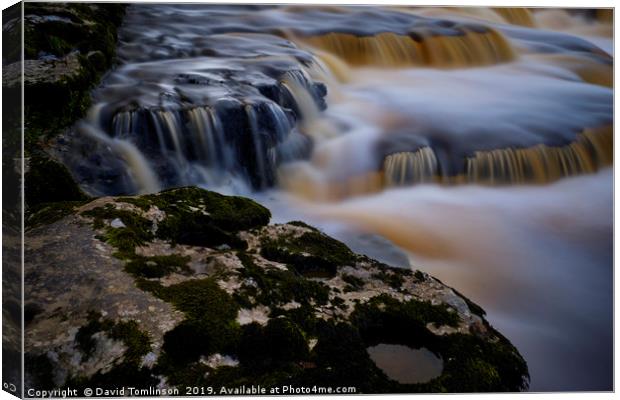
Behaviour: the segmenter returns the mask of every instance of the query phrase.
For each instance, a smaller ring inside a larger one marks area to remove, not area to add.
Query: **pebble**
[[[117,219],[112,220],[110,224],[111,227],[116,228],[123,228],[127,226],[124,224],[120,218],[115,218]]]

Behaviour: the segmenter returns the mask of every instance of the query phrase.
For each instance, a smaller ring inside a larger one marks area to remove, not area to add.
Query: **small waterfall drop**
[[[115,128],[118,128],[119,137],[112,138],[96,127],[100,116],[100,107],[96,107],[91,110],[89,117],[90,123],[83,123],[79,124],[78,129],[82,134],[108,146],[122,158],[126,164],[126,170],[131,180],[133,181],[138,193],[142,194],[159,192],[162,188],[158,179],[148,161],[141,152],[130,140],[119,138],[125,136],[121,132],[130,132],[125,130],[131,128],[131,114],[125,113],[115,120]]]
[[[469,27],[458,27],[449,35],[426,35],[415,32],[405,35],[387,32],[369,36],[361,36],[345,33],[329,33],[324,35],[304,38],[306,42],[313,46],[337,55],[350,64],[356,66],[370,65],[386,67],[421,66],[428,66],[449,68],[488,65],[514,60],[515,54],[509,43],[502,34],[490,28],[480,32]]]
[[[414,152],[403,152],[390,155],[384,160],[385,185],[389,186],[398,186],[416,183],[432,182],[438,173],[438,162],[432,149],[428,147],[424,147]]]

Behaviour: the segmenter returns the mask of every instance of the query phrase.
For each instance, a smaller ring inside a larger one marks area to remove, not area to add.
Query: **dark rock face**
[[[452,289],[424,273],[390,267],[350,251],[346,246],[301,221],[269,226],[270,211],[249,199],[225,196],[191,187],[136,197],[101,198],[88,203],[58,204],[61,215],[49,208],[34,216],[40,222],[27,233],[26,280],[31,315],[26,329],[27,383],[40,388],[68,385],[75,387],[158,386],[168,388],[202,385],[219,388],[244,382],[266,386],[299,385],[354,386],[358,393],[415,392],[516,391],[528,387],[527,366],[514,347],[485,321],[483,310]],[[382,342],[427,348],[444,359],[443,374],[427,383],[403,385],[388,378],[371,360],[365,348]],[[329,274],[315,274],[327,268]]]
[[[91,4],[24,3],[24,61],[25,148],[31,169],[26,171],[26,202],[28,207],[34,207],[47,201],[80,200],[85,196],[73,181],[73,177],[65,167],[49,156],[46,141],[56,136],[85,113],[90,103],[90,92],[103,73],[111,67],[115,56],[116,30],[122,19],[125,6],[118,4],[105,5]],[[20,87],[22,61],[20,52],[7,52],[3,58],[3,90],[15,90]],[[16,14],[13,20],[5,21],[2,32],[9,38],[19,36],[20,24],[14,22],[22,16]]]
[[[125,6],[118,4],[114,5],[37,3],[26,3],[24,10],[24,57],[26,122],[28,121],[28,134],[35,140],[42,135],[53,135],[83,115],[90,101],[88,92],[111,65],[115,56],[116,28],[121,22]],[[15,54],[2,61],[7,64],[4,73],[3,80],[9,85],[13,82],[19,85],[19,55]],[[6,30],[13,25],[5,25]]]

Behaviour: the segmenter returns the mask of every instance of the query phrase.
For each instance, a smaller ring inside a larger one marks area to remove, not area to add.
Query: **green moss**
[[[349,274],[343,274],[341,278],[345,282],[352,287],[351,291],[355,291],[359,290],[363,288],[365,284],[364,280]],[[345,287],[345,292],[347,292],[346,288]]]
[[[380,271],[380,272],[372,274],[371,278],[379,280],[387,284],[391,287],[397,290],[401,289],[404,282],[404,279],[400,272],[395,270],[389,272],[385,270]]]
[[[266,270],[255,265],[251,256],[241,252],[240,251],[237,255],[245,267],[242,272],[243,276],[254,280],[260,289],[260,293],[255,294],[256,300],[260,303],[269,306],[288,303],[294,300],[303,305],[307,305],[312,302],[318,305],[322,305],[327,304],[329,297],[329,288],[320,282],[309,280],[295,272],[270,269]]]
[[[285,317],[296,324],[306,335],[306,337],[315,335],[318,321],[319,321],[315,314],[315,307],[307,304],[303,304],[299,307],[286,310],[276,307],[272,308],[270,315],[270,318]]]
[[[300,273],[306,276],[327,277],[331,277],[335,275],[339,266],[351,265],[355,265],[357,258],[346,245],[330,237],[319,232],[307,232],[298,237],[288,236],[280,238],[276,240],[264,239],[261,244],[261,255],[264,257],[273,261],[290,264]]]
[[[239,307],[230,296],[218,286],[213,278],[191,280],[167,287],[163,287],[157,283],[140,280],[139,285],[141,289],[150,291],[155,295],[172,304],[186,315],[186,320],[165,335],[163,349],[166,354],[165,362],[161,362],[161,368],[168,369],[170,363],[176,364],[183,364],[196,359],[201,355],[206,355],[215,352],[225,352],[236,346],[239,332],[239,327],[236,321],[237,314]],[[188,350],[182,350],[184,346]]]
[[[527,389],[529,382],[529,376],[526,363],[509,342],[502,340],[495,342],[487,341],[473,335],[453,334],[440,338],[437,349],[444,360],[444,370],[442,375],[438,380],[449,392],[494,392],[517,391]]]
[[[210,319],[222,321],[230,320],[236,318],[238,307],[226,292],[220,288],[212,278],[190,280],[167,287],[159,294],[161,298],[175,305],[179,310],[184,312],[189,318],[200,319],[206,316]]]
[[[236,236],[237,231],[259,227],[268,224],[271,212],[252,200],[240,197],[222,195],[194,187],[186,187],[168,190],[154,195],[148,195],[137,198],[125,198],[118,201],[130,203],[144,210],[154,206],[166,213],[166,218],[158,224],[157,237],[176,243],[197,246],[207,246],[211,247],[226,244],[234,248],[246,249],[247,244]]]
[[[165,256],[149,256],[151,257],[136,256],[125,265],[125,270],[133,275],[137,277],[154,278],[161,278],[175,272],[187,274],[191,271],[187,265],[191,258],[187,256],[171,255],[167,255]]]
[[[296,221],[298,220],[294,221],[287,222],[287,224],[312,230],[313,231],[318,232],[320,231],[316,228],[310,225],[309,225],[302,221]]]
[[[458,314],[448,308],[446,304],[433,305],[429,302],[423,301],[419,301],[414,299],[401,302],[386,294],[383,294],[372,298],[366,303],[357,305],[351,317],[352,321],[363,331],[369,330],[369,335],[373,329],[382,331],[387,329],[386,326],[399,326],[404,330],[409,327],[414,330],[418,328],[425,328],[428,323],[433,323],[436,325],[446,325],[456,327],[460,321]]]
[[[283,365],[307,359],[309,355],[307,343],[302,330],[292,321],[287,318],[271,318],[264,328],[255,323],[244,326],[238,351],[239,359],[243,366],[254,371],[264,371],[282,367]]]
[[[123,342],[127,349],[124,354],[123,359],[123,363],[136,366],[140,364],[142,357],[150,351],[151,345],[148,335],[140,330],[138,324],[134,321],[123,321],[115,322],[109,319],[102,318],[101,313],[91,312],[88,315],[88,320],[87,324],[81,327],[76,334],[75,339],[77,346],[83,354],[83,359],[88,360],[91,356],[95,348],[96,342],[93,335],[99,332],[103,332],[112,339]]]
[[[29,229],[39,226],[53,223],[73,213],[76,207],[82,206],[88,202],[87,200],[80,200],[76,201],[65,201],[53,203],[41,203],[26,216],[26,227]]]
[[[113,339],[118,340],[123,342],[127,348],[126,352],[124,354],[124,362],[133,365],[139,365],[142,359],[151,349],[151,343],[148,335],[140,330],[138,324],[134,321],[122,322],[115,323],[108,331],[108,336]]]
[[[416,270],[414,274],[414,277],[420,282],[424,282],[426,280],[425,276],[421,271],[417,270]]]
[[[171,303],[177,308],[185,313],[186,319],[164,335],[163,351],[159,358],[155,370],[169,378],[169,382],[174,385],[187,385],[193,383],[197,384],[203,381],[206,370],[204,366],[195,364],[201,355],[207,355],[217,352],[227,354],[234,353],[238,345],[240,333],[240,328],[236,321],[238,306],[229,295],[225,292],[211,279],[188,281],[165,288],[155,284],[149,284],[149,288],[154,294]]]
[[[117,209],[113,204],[107,204],[103,207],[99,207],[82,212],[81,215],[92,218],[94,228],[104,228],[105,232],[104,237],[106,242],[115,247],[123,254],[133,254],[136,246],[140,246],[153,239],[154,235],[151,231],[152,227],[152,223],[147,219],[131,211]],[[111,227],[105,223],[113,220],[118,219],[126,226],[117,228]]]
[[[314,355],[313,359],[319,367],[299,383],[321,382],[324,386],[355,386],[360,393],[377,393],[386,392],[387,378],[375,365],[370,358],[366,350],[366,344],[356,327],[347,323],[337,323],[333,321],[320,321],[317,330],[318,341],[313,351]]]
[[[270,214],[268,210],[251,200],[239,197],[224,196],[194,187],[167,190],[155,195],[147,195],[139,197],[117,198],[118,203],[129,203],[146,211],[153,206],[164,212],[166,216],[159,224],[155,234],[151,233],[152,223],[135,212],[117,209],[111,204],[81,214],[93,219],[93,226],[97,229],[106,228],[105,240],[119,249],[119,256],[131,258],[134,248],[156,237],[177,244],[213,247],[224,244],[234,248],[245,249],[247,244],[235,235],[240,230],[263,226],[269,222]],[[124,228],[110,228],[103,222],[118,218],[127,226]]]
[[[263,226],[268,224],[271,216],[269,210],[252,200],[236,196],[227,196],[195,187],[186,187],[167,190],[155,195],[142,196],[142,200],[149,201],[167,214],[181,216],[193,215],[195,217],[201,214],[194,209],[198,208],[204,210],[212,224],[224,231],[235,232]]]

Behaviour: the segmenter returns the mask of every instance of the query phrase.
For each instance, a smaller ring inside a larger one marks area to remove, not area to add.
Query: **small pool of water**
[[[441,375],[443,368],[443,360],[425,348],[415,349],[403,345],[387,344],[381,343],[381,344],[367,348],[370,357],[381,370],[390,378],[400,383],[407,384],[427,382]]]

